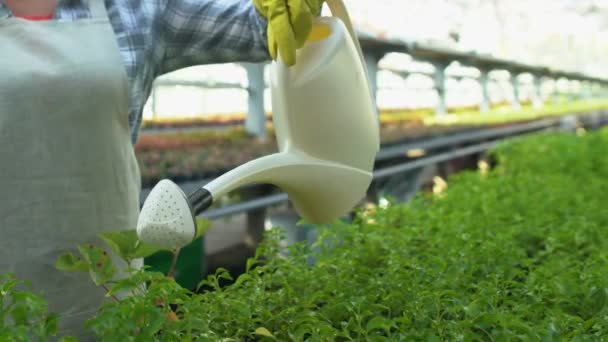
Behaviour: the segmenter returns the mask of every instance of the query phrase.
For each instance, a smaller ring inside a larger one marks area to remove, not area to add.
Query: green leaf
[[[250,274],[244,273],[246,274],[241,274],[237,279],[233,286],[238,286],[243,284],[251,280],[252,278]]]
[[[45,329],[46,334],[51,335],[53,336],[57,334],[59,322],[59,315],[55,313],[52,313],[46,318],[44,326],[44,331]]]
[[[592,315],[596,315],[600,313],[608,303],[608,289],[604,288],[593,288],[590,292],[589,296],[588,305]]]
[[[59,339],[59,342],[78,342],[78,339],[76,337],[72,336],[66,336]]]
[[[432,334],[428,336],[427,335],[426,340],[428,342],[441,342],[441,339],[436,335]]]
[[[269,337],[270,338],[274,338],[274,335],[267,329],[263,327],[262,327],[255,329],[255,334],[259,336]]]
[[[228,270],[224,268],[221,267],[216,270],[215,274],[218,280],[219,279],[223,279],[227,280],[232,281],[233,279]]]
[[[158,252],[167,250],[150,245],[143,242],[138,239],[137,232],[134,230],[125,230],[121,231],[115,231],[101,234],[100,236],[112,249],[116,253],[126,260],[130,260],[148,257]]]
[[[129,259],[131,254],[135,250],[138,240],[137,234],[135,230],[124,230],[122,231],[118,231],[108,232],[100,234],[101,239],[103,239],[112,249],[116,253],[124,259]]]
[[[197,217],[196,220],[197,231],[196,235],[194,239],[195,240],[203,236],[208,232],[212,225],[212,221],[209,220],[204,218]]]
[[[170,251],[170,249],[164,249],[145,243],[139,240],[136,246],[136,247],[130,255],[129,255],[131,259],[145,258],[155,254],[161,251]]]
[[[256,258],[249,258],[246,263],[246,271],[247,273],[251,271],[254,267],[258,265],[258,259]]]
[[[381,316],[376,316],[369,321],[366,326],[366,331],[370,332],[377,329],[386,330],[391,329],[389,328],[393,325],[391,321]]]
[[[30,311],[26,305],[20,304],[13,308],[11,315],[15,323],[19,325],[29,325],[28,318],[29,320],[30,315]]]
[[[106,296],[111,296],[116,294],[120,292],[129,292],[137,288],[145,288],[146,283],[153,281],[157,281],[161,279],[165,279],[165,275],[158,273],[154,273],[142,271],[137,271],[129,277],[119,280],[112,288]]]
[[[1,286],[0,287],[0,294],[1,296],[5,296],[12,292],[19,283],[20,285],[20,281],[12,278],[12,276],[7,281],[3,282]]]
[[[117,272],[116,268],[114,266],[110,257],[106,251],[96,246],[91,244],[78,247],[81,254],[88,263],[89,273],[94,283],[99,286],[111,281]]]
[[[562,339],[560,339],[560,335],[555,326],[552,322],[548,327],[546,334],[543,336],[542,341],[545,342],[558,342]]]
[[[87,262],[81,258],[72,253],[68,253],[61,255],[57,261],[55,266],[58,270],[68,272],[85,272],[89,271],[89,266]]]

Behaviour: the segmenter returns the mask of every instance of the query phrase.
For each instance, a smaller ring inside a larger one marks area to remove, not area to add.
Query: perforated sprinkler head
[[[140,240],[157,247],[169,249],[181,248],[192,242],[196,235],[197,230],[195,218],[193,211],[185,194],[176,184],[166,179],[159,182],[152,190],[148,196],[140,213],[137,225],[137,233]]]

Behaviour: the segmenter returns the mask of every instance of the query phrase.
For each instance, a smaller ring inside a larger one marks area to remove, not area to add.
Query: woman
[[[13,272],[20,278],[31,281],[35,290],[42,292],[50,302],[51,309],[62,313],[62,333],[79,334],[85,320],[91,316],[103,300],[103,292],[93,286],[84,275],[59,273],[53,266],[58,255],[81,244],[94,241],[100,232],[108,230],[134,229],[139,209],[140,176],[132,145],[136,142],[144,104],[156,76],[170,71],[198,64],[243,61],[258,62],[276,56],[277,48],[293,65],[295,49],[309,33],[313,13],[320,12],[321,2],[316,0],[256,0],[255,6],[248,0],[94,0],[72,1],[44,0],[0,0],[0,273]]]

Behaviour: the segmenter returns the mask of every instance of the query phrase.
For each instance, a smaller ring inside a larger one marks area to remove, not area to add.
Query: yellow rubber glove
[[[286,64],[291,66],[296,63],[296,50],[302,47],[306,41],[312,29],[313,19],[320,15],[324,0],[252,0],[259,12],[267,18],[268,22],[268,39],[269,51],[272,58],[276,60],[279,53]]]

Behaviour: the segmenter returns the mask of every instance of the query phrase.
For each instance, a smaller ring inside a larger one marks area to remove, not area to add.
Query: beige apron
[[[86,274],[66,274],[55,270],[54,263],[62,252],[75,250],[77,245],[95,241],[97,234],[103,231],[135,228],[139,209],[140,175],[130,138],[128,119],[128,81],[114,33],[108,19],[103,0],[89,0],[91,18],[70,22],[33,22],[15,18],[0,19],[0,273],[13,272],[19,277],[32,282],[35,290],[43,292],[53,309],[63,314],[63,333],[79,333],[83,322],[92,316],[104,299],[104,292],[94,286]]]

